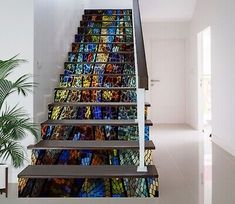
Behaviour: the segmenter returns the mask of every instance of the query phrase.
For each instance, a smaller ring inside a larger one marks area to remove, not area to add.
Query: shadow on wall
[[[53,89],[57,84],[59,80],[58,76],[63,72],[63,62],[67,60],[68,53],[71,49],[71,42],[74,41],[74,36],[76,33],[85,8],[89,2],[85,0],[77,1],[76,0],[64,1],[50,0],[52,1],[40,0],[35,0],[34,9],[35,13],[34,18],[34,69],[35,81],[40,85],[35,89],[34,100],[34,110],[35,122],[41,122],[47,118],[47,104],[53,101]]]

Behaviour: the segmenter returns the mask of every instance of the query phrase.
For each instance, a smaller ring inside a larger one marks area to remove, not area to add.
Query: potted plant
[[[34,83],[28,80],[32,77],[28,74],[22,75],[17,80],[13,81],[9,80],[9,75],[21,64],[27,62],[24,60],[15,58],[18,56],[12,58],[4,61],[0,60],[0,163],[7,160],[7,159],[11,159],[13,167],[17,168],[22,166],[26,157],[26,152],[20,142],[23,139],[27,136],[27,133],[31,133],[35,138],[38,138],[38,132],[36,127],[31,121],[29,116],[22,108],[17,105],[10,107],[7,103],[7,99],[10,95],[15,94],[26,96],[30,92],[35,85]],[[2,168],[0,168],[0,181],[6,181],[5,180],[5,169],[2,164],[0,164]],[[6,188],[5,183],[1,182],[0,185],[0,189]],[[17,97],[16,100],[17,103]]]

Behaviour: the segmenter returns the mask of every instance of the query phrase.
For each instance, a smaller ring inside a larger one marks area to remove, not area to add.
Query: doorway
[[[208,27],[202,31],[198,35],[198,123],[199,131],[203,131],[203,142],[198,146],[201,150],[201,154],[199,156],[199,171],[202,176],[201,181],[199,184],[199,195],[200,203],[207,204],[212,204],[212,152],[211,141],[208,137],[212,135],[211,134],[212,129],[211,128],[212,115],[211,110],[211,29],[212,28]]]
[[[198,86],[199,84],[198,91],[198,124],[199,130],[205,131],[205,129],[210,129],[211,125],[212,118],[211,107],[211,29],[212,28],[208,27],[198,34],[198,77],[199,81]]]

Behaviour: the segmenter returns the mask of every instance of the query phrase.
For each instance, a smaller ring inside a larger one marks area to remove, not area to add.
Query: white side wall
[[[235,129],[234,121],[235,113],[235,94],[234,90],[235,84],[235,71],[234,67],[235,63],[235,56],[234,58],[235,49],[233,41],[235,34],[235,12],[234,14],[235,6],[235,0],[198,0],[194,16],[191,23],[190,42],[191,46],[190,51],[190,68],[188,71],[188,85],[187,83],[189,98],[189,115],[188,115],[190,123],[193,127],[197,128],[197,122],[198,118],[197,111],[197,72],[197,33],[201,31],[208,26],[211,26],[212,44],[212,117],[213,141],[235,156],[235,139],[234,135]]]
[[[10,75],[9,80],[15,80],[20,76],[24,74],[33,74],[33,29],[34,25],[33,6],[33,0],[23,0],[19,1],[11,0],[1,1],[0,12],[0,23],[1,27],[0,38],[0,60],[5,60],[10,58],[16,55],[16,54],[20,54],[18,58],[27,59],[28,63],[24,64],[18,68],[15,72]],[[33,95],[31,94],[25,98],[17,95],[11,96],[7,102],[9,106],[15,106],[19,101],[19,106],[23,106],[24,110],[28,113],[33,117]],[[16,182],[18,172],[22,169],[13,169],[10,164],[12,163],[9,160],[9,182]],[[26,140],[22,141],[22,145],[26,147],[28,145],[33,142],[33,138],[29,135]]]
[[[80,20],[82,19],[82,15],[89,2],[85,0],[70,0],[69,2],[66,0],[35,0],[34,14],[35,18],[34,40],[34,49],[35,53],[34,56],[35,60],[34,67],[34,71],[36,76],[35,80],[39,84],[37,89],[35,90],[34,103],[35,122],[40,122],[47,119],[48,103],[53,100],[53,90],[59,82],[59,74],[63,74],[64,63],[67,59],[68,52],[71,51],[71,45],[74,41],[74,37],[80,24]]]
[[[166,76],[161,76],[162,78],[169,79],[169,74],[175,77],[171,77],[171,81],[168,82],[169,86],[174,86],[174,91],[175,93],[170,96],[171,100],[167,100],[165,104],[167,103],[167,106],[172,108],[172,112],[167,108],[157,113],[158,115],[154,118],[157,118],[157,123],[187,123],[186,118],[186,93],[185,86],[186,82],[185,71],[186,67],[188,64],[187,60],[188,56],[188,44],[189,22],[143,22],[143,28],[147,61],[149,76],[149,80],[154,76],[156,68],[154,61],[157,56],[159,57],[159,53],[161,50],[152,49],[153,45],[159,43],[163,42],[167,42],[168,46],[172,44],[172,48],[174,48],[175,42],[182,42],[185,46],[181,53],[175,53],[175,56],[184,56],[184,62],[182,67],[177,67],[171,66],[171,70],[161,73]],[[151,101],[151,96],[156,98],[156,94],[159,99],[165,100],[163,95],[167,95],[162,92],[163,96],[159,95],[162,93],[156,93],[156,88],[155,90],[150,85],[150,90],[147,94],[147,101],[152,103],[152,109],[156,108],[157,110],[159,103],[164,104],[164,101],[154,104]],[[162,85],[163,81],[159,83],[155,84],[156,87]],[[162,59],[166,62],[173,59]],[[178,72],[183,74],[177,74]],[[176,72],[176,74],[172,74]],[[149,81],[149,85],[151,82]]]
[[[119,1],[115,0],[88,0],[87,7],[87,8],[94,9],[98,9],[96,8],[101,9],[130,9],[132,8],[132,4],[133,0],[117,0]]]

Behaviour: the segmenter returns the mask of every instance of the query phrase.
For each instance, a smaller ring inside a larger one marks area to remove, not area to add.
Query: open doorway
[[[212,120],[211,105],[211,28],[209,27],[198,33],[198,126],[200,131],[203,131],[203,143],[200,143],[201,154],[198,156],[204,158],[200,158],[199,163],[199,169],[202,176],[201,181],[199,185],[199,192],[200,204],[212,204],[212,152],[211,141],[208,136],[211,136],[211,124]]]
[[[199,130],[205,131],[205,129],[210,129],[211,125],[212,118],[211,107],[211,31],[210,27],[208,27],[198,34],[198,77],[199,81],[198,86],[199,84],[198,93],[198,124]]]

